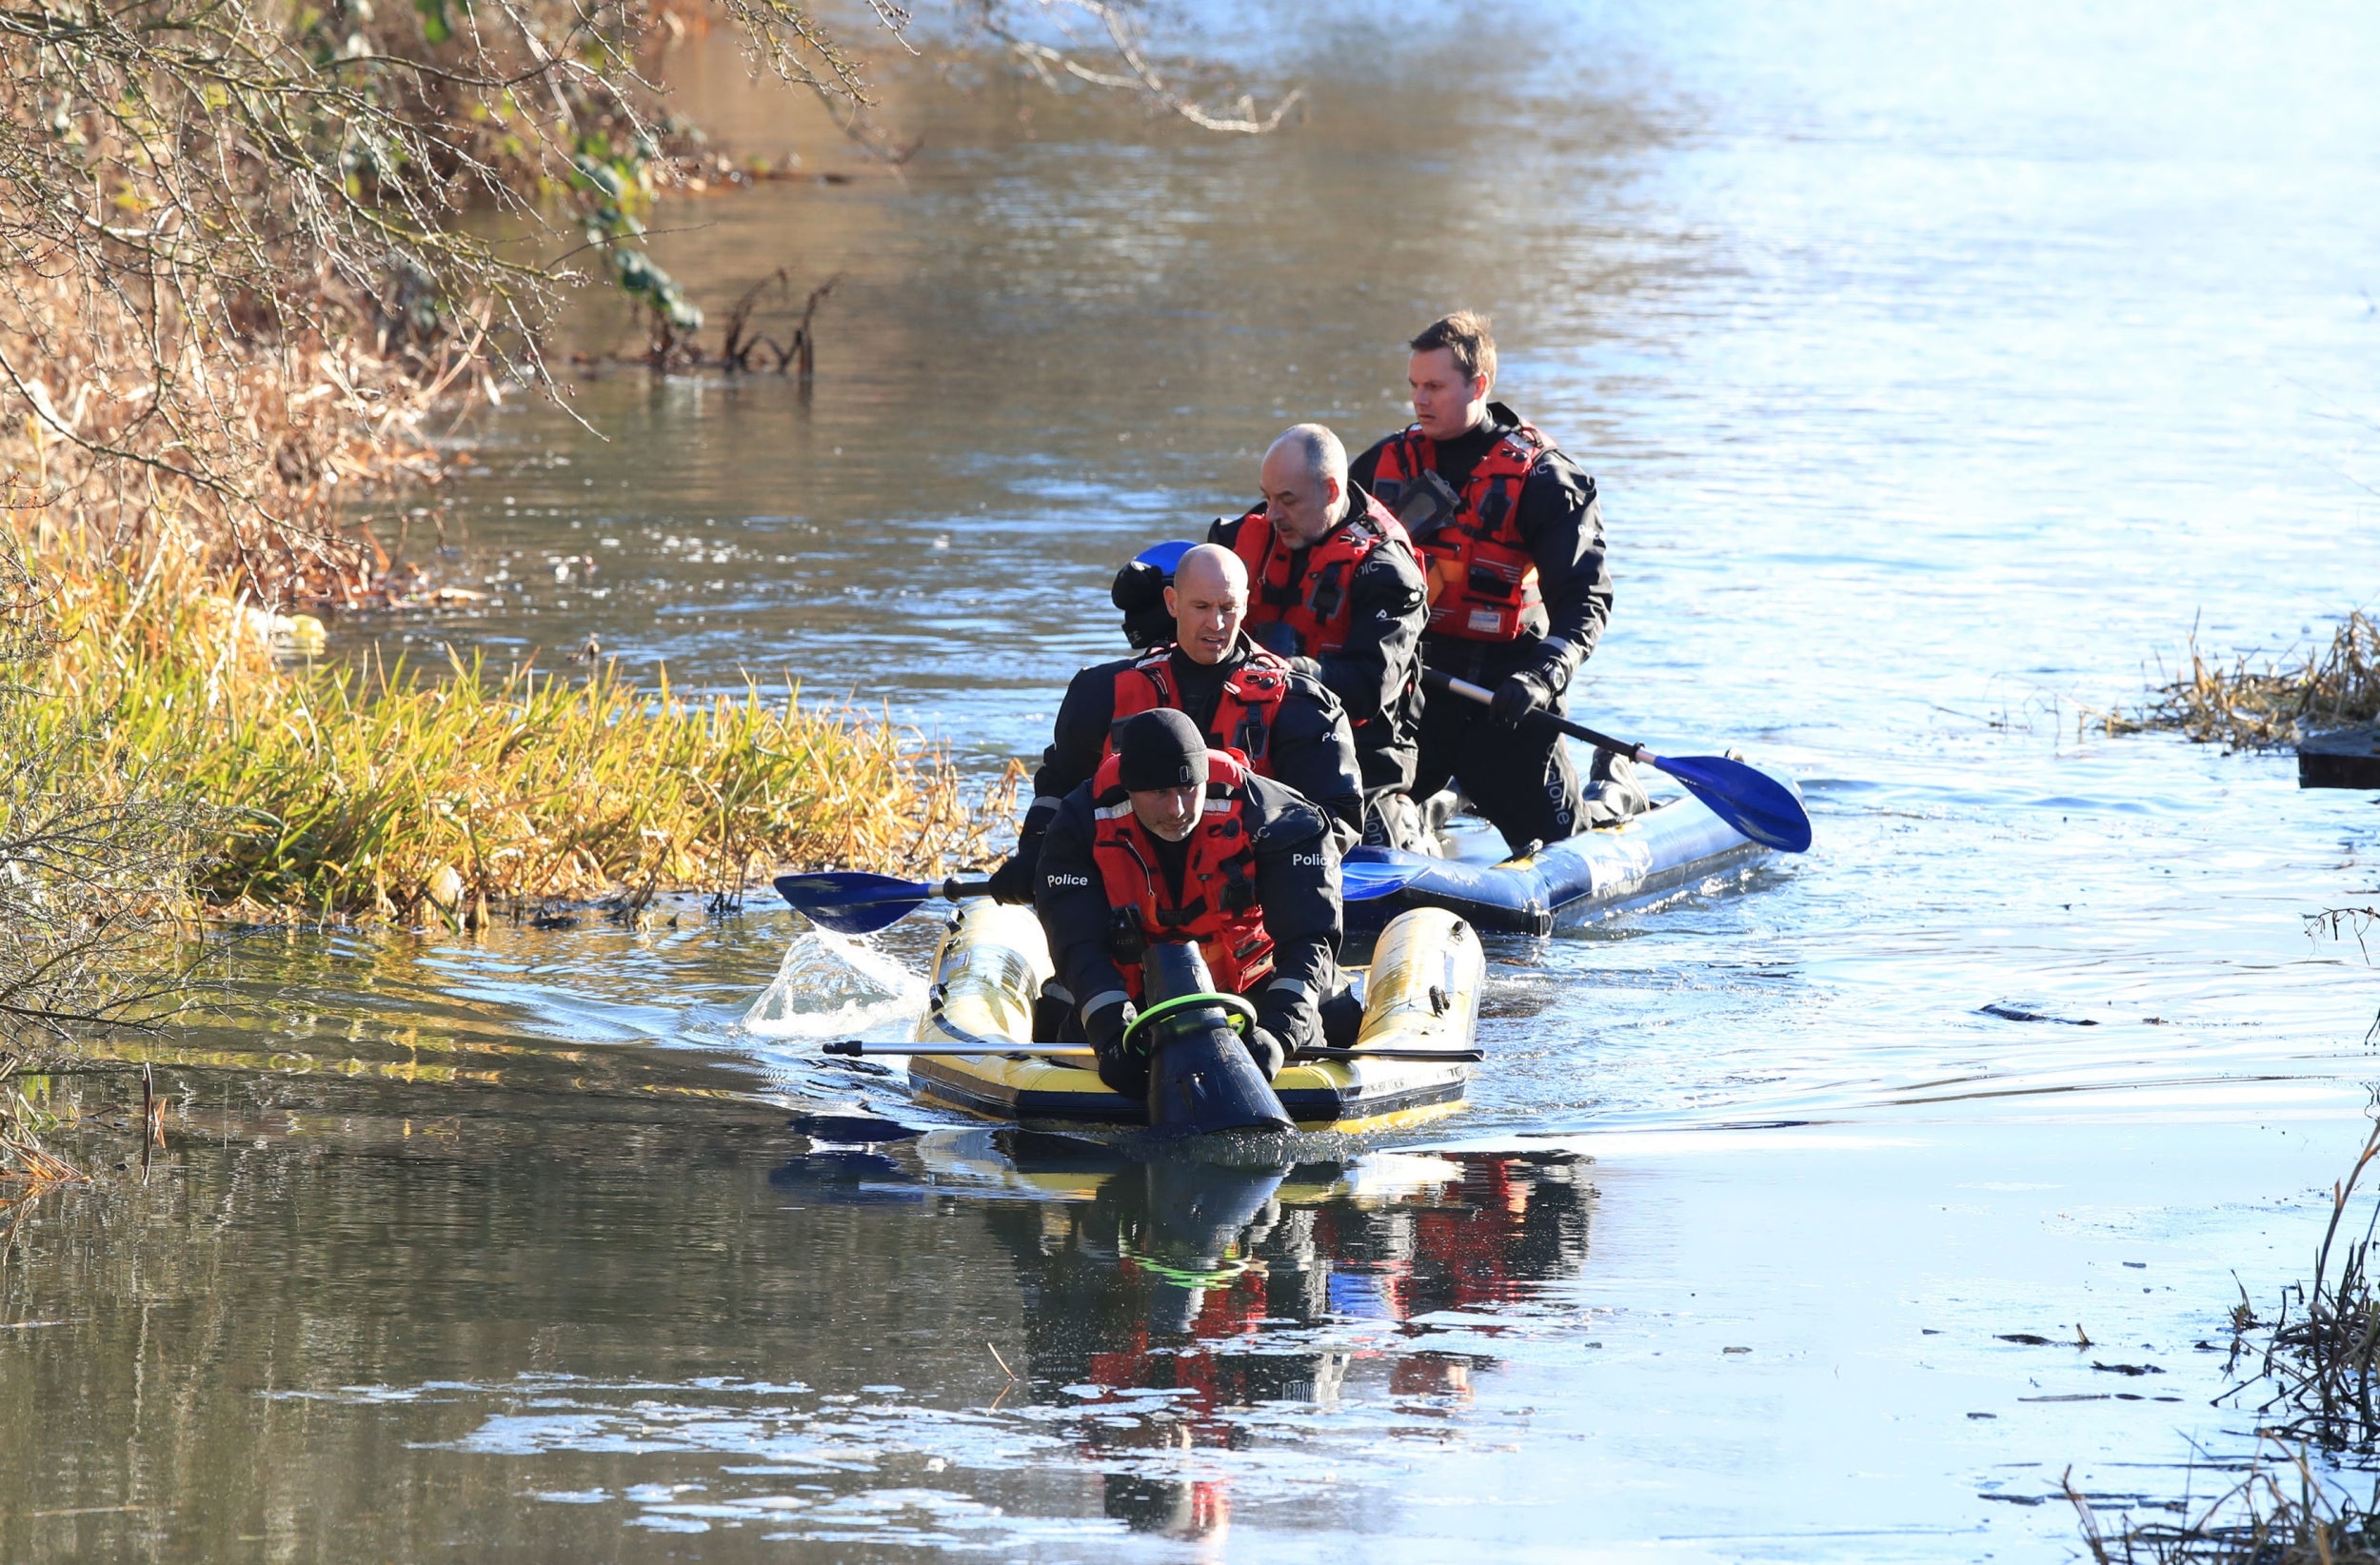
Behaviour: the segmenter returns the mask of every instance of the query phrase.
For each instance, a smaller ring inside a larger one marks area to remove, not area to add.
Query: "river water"
[[[499,591],[486,612],[341,627],[347,649],[604,649],[697,686],[795,676],[807,696],[891,709],[981,776],[1038,748],[1066,674],[1119,648],[1103,588],[1121,558],[1246,501],[1269,436],[1312,416],[1362,444],[1398,424],[1402,336],[1458,302],[1495,313],[1507,399],[1582,455],[1602,483],[1619,598],[1574,709],[1674,750],[1739,744],[1799,774],[1818,827],[1813,853],[1570,936],[1494,944],[1483,1067],[1465,1115],[1390,1144],[1319,1144],[1290,1173],[1101,1160],[954,1127],[887,1148],[822,1148],[788,1128],[785,1105],[916,1114],[889,1080],[823,1068],[811,1040],[894,1020],[916,1003],[933,932],[920,920],[856,946],[799,931],[782,910],[448,938],[272,937],[243,948],[233,1005],[160,1046],[168,1143],[143,1168],[119,1078],[60,1080],[103,1179],[24,1211],[0,1266],[0,1397],[16,1455],[0,1478],[0,1555],[12,1558],[1090,1559],[2064,1558],[2077,1547],[2062,1474],[2112,1517],[2221,1485],[2255,1421],[2220,1393],[2226,1308],[2305,1273],[2331,1180],[2361,1141],[2380,977],[2304,917],[2380,897],[2372,796],[2296,791],[2291,762],[2083,729],[2183,647],[2288,649],[2378,592],[2380,36],[2359,7],[1802,4],[1234,11],[1230,46],[1307,86],[1305,110],[1277,138],[1224,138],[926,64],[889,78],[885,122],[923,148],[896,177],[765,101],[698,40],[670,64],[726,145],[851,177],[664,207],[655,251],[712,311],[782,264],[798,293],[830,275],[816,384],[579,371],[579,425],[517,397],[475,430],[477,473],[397,525]],[[632,333],[600,304],[572,325],[590,350]]]

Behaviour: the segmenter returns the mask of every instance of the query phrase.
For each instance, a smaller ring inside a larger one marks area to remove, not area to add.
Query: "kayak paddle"
[[[940,897],[954,901],[989,894],[989,881],[950,879],[940,882],[912,882],[864,871],[827,872],[782,875],[774,881],[775,887],[789,903],[823,927],[845,935],[869,934],[889,926],[930,900]]]
[[[1635,759],[1676,779],[1695,797],[1742,835],[1767,846],[1789,853],[1806,852],[1813,841],[1813,827],[1802,802],[1781,782],[1747,763],[1719,756],[1663,757],[1574,723],[1539,706],[1528,716],[1550,723],[1562,733],[1604,750]],[[1484,705],[1493,702],[1493,692],[1434,670],[1425,670],[1422,683],[1432,693],[1449,693]]]
[[[900,921],[929,900],[940,898],[955,901],[989,895],[989,881],[950,879],[940,882],[912,882],[869,872],[829,871],[783,875],[773,884],[786,901],[824,928],[845,935],[871,934]],[[1408,863],[1341,862],[1342,901],[1358,902],[1389,895],[1407,886],[1427,864]]]

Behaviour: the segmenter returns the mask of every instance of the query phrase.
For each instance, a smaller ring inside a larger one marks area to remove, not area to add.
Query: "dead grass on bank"
[[[452,657],[446,668],[294,666],[275,657],[272,617],[216,589],[203,551],[154,548],[132,573],[56,539],[21,542],[36,558],[58,633],[30,708],[34,742],[83,734],[65,789],[109,802],[135,778],[203,802],[216,825],[196,870],[195,888],[213,916],[242,921],[384,919],[472,926],[545,904],[611,899],[632,912],[660,891],[701,890],[730,901],[757,876],[786,863],[922,874],[985,857],[1012,804],[1013,777],[974,805],[943,754],[883,717],[803,702],[797,687],[689,699],[660,680],[647,688],[609,664],[575,679],[529,665],[498,671]]]
[[[18,668],[1,824],[48,822],[69,843],[102,824],[190,821],[200,827],[167,874],[142,842],[135,886],[91,853],[1,863],[52,917],[37,941],[0,919],[0,984],[40,994],[17,1009],[88,1020],[100,995],[122,939],[192,911],[238,921],[387,920],[470,926],[547,904],[606,900],[632,913],[660,892],[699,890],[730,904],[754,877],[787,863],[922,874],[984,859],[1008,809],[1013,778],[974,807],[943,755],[881,716],[803,701],[794,687],[693,699],[605,664],[587,675],[538,667],[304,668],[275,656],[286,609],[367,606],[412,578],[368,533],[341,525],[342,505],[371,488],[436,482],[432,424],[494,387],[469,331],[403,356],[378,356],[376,344],[295,337],[178,369],[211,412],[187,451],[149,456],[173,442],[134,366],[148,361],[65,283],[35,278],[63,324],[27,391],[35,413],[0,425],[0,547],[30,573],[0,607],[1,630],[46,650]],[[89,968],[92,982],[61,984],[57,975]]]
[[[2380,622],[2358,610],[2340,624],[2326,649],[2309,648],[2299,664],[2271,659],[2254,668],[2248,654],[2239,655],[2229,664],[2207,659],[2192,635],[2189,670],[2153,687],[2141,707],[2086,714],[2081,724],[2101,726],[2110,736],[2140,731],[2181,731],[2194,743],[2222,744],[2231,750],[2259,750],[2293,744],[2311,732],[2380,719]]]
[[[8,474],[8,509],[37,546],[29,551],[37,564],[69,547],[136,567],[150,558],[191,559],[211,589],[272,607],[346,608],[368,604],[392,562],[369,533],[340,525],[341,505],[378,486],[435,485],[443,471],[429,440],[489,387],[475,336],[457,335],[426,355],[382,356],[366,341],[302,334],[252,351],[198,356],[176,367],[208,412],[205,420],[170,419],[159,410],[147,359],[124,324],[92,307],[66,279],[30,276],[15,283],[53,328],[43,342],[17,339],[0,322],[0,350],[39,367],[24,384],[33,412],[0,423],[0,469]]]

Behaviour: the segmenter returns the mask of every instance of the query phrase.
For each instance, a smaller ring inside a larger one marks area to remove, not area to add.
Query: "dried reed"
[[[2380,1122],[2375,1123],[2347,1177],[2334,1184],[2332,1208],[2309,1282],[2285,1285],[2274,1319],[2259,1321],[2251,1310],[2234,1312],[2235,1332],[2263,1328],[2267,1334],[2257,1372],[2226,1394],[2237,1398],[2262,1383],[2271,1391],[2255,1412],[2280,1416],[2271,1432],[2330,1450],[2369,1455],[2380,1450],[2380,1291],[2375,1291],[2370,1263],[2375,1229],[2380,1229],[2380,1202],[2376,1202],[2361,1238],[2352,1237],[2349,1212],[2359,1181],[2380,1157]]]
[[[0,1179],[20,1186],[14,1191],[0,1190],[0,1211],[51,1185],[83,1179],[82,1173],[40,1145],[39,1134],[53,1118],[36,1107],[13,1080],[17,1062],[12,1059],[0,1061]]]
[[[2380,1565],[2380,1485],[2367,1502],[2336,1496],[2320,1478],[2303,1448],[2286,1452],[2277,1461],[2259,1458],[2240,1480],[2205,1506],[2192,1520],[2129,1523],[2112,1536],[2104,1533],[2089,1501],[2073,1488],[2070,1474],[2064,1484],[2066,1497],[2075,1507],[2089,1555],[2099,1565]]]
[[[2326,650],[2308,649],[2301,664],[2268,660],[2263,668],[2251,667],[2249,655],[2239,655],[2228,667],[2202,655],[2193,633],[2189,645],[2191,669],[2153,688],[2142,707],[2085,715],[2084,725],[2097,724],[2111,735],[2146,730],[2179,730],[2195,743],[2219,743],[2231,750],[2257,750],[2292,744],[2311,731],[2380,719],[2380,623],[2357,610],[2339,624]]]

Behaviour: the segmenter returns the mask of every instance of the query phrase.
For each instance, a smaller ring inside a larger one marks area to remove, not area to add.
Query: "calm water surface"
[[[2302,1272],[2325,1187],[2358,1142],[2380,986],[2355,943],[2308,936],[2304,915],[2380,897],[2371,796],[2296,792],[2291,763],[2077,731],[2183,644],[2284,650],[2380,591],[2373,417],[2380,351],[2380,35],[2358,8],[2006,7],[1976,12],[1820,4],[1299,12],[1261,30],[1313,101],[1292,131],[1251,144],[922,69],[893,81],[887,114],[925,145],[906,171],[665,208],[659,252],[712,311],[782,264],[801,289],[838,271],[811,397],[786,383],[583,372],[578,405],[605,439],[532,404],[486,421],[479,475],[388,527],[499,590],[488,612],[344,626],[348,650],[604,648],[696,686],[793,676],[808,696],[889,707],[981,775],[1039,747],[1065,675],[1118,647],[1103,590],[1121,558],[1246,501],[1269,436],[1310,415],[1364,443],[1398,423],[1402,335],[1457,301],[1495,312],[1507,398],[1584,455],[1603,485],[1620,595],[1577,703],[1601,725],[1685,750],[1738,743],[1803,777],[1817,850],[1570,938],[1499,944],[1473,1107],[1424,1139],[1297,1147],[1292,1167],[1134,1162],[951,1126],[887,1149],[823,1148],[788,1128],[786,1109],[916,1113],[890,1079],[823,1066],[813,1041],[904,1016],[934,935],[921,922],[858,946],[799,932],[781,911],[449,940],[272,939],[242,952],[240,999],[221,1021],[156,1050],[173,1114],[144,1181],[118,1080],[61,1081],[109,1181],[32,1207],[0,1258],[0,1402],[17,1442],[0,1490],[5,1558],[1059,1559],[2068,1558],[2062,1472],[2111,1512],[2182,1495],[2193,1448],[2235,1456],[2253,1421],[2214,1396],[2225,1306]],[[742,101],[731,63],[692,51],[675,66],[727,143],[838,171],[855,160],[809,121]],[[633,335],[598,306],[575,328],[591,348]]]

